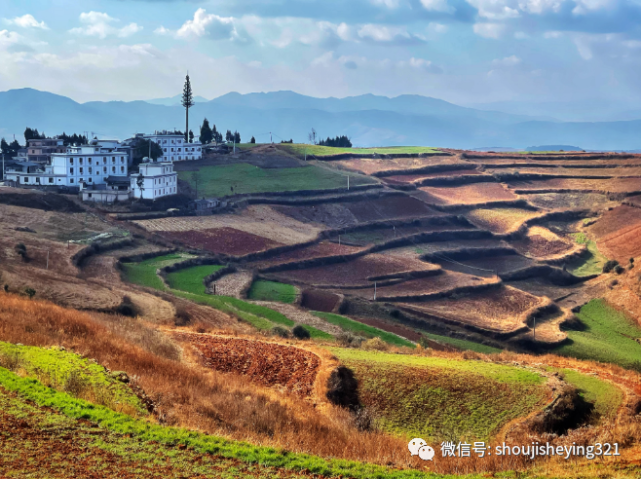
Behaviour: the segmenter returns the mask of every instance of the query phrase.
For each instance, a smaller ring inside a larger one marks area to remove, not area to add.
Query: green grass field
[[[265,169],[245,163],[241,163],[228,166],[209,166],[201,168],[197,173],[198,192],[200,196],[207,196],[222,197],[238,194],[295,191],[304,190],[338,189],[347,187],[347,173],[311,165],[297,168],[275,168]],[[350,174],[350,186],[376,183],[374,179],[359,174]],[[193,188],[197,187],[194,172],[188,171],[179,172],[179,178],[188,182]]]
[[[566,382],[574,386],[578,389],[580,395],[588,402],[594,404],[594,411],[595,419],[610,420],[615,418],[617,411],[623,400],[623,394],[621,390],[612,384],[592,376],[590,376],[568,369],[553,369],[562,373]]]
[[[126,280],[132,283],[160,290],[167,290],[161,279],[155,272],[161,268],[195,257],[191,255],[180,253],[174,253],[167,255],[152,258],[136,263],[123,263],[123,273]]]
[[[277,282],[262,280],[256,280],[252,285],[248,293],[248,298],[253,300],[264,301],[275,301],[290,304],[295,302],[297,293],[294,286],[287,284]]]
[[[568,271],[577,276],[588,276],[601,273],[604,265],[607,261],[607,258],[601,254],[595,242],[588,239],[584,233],[577,233],[570,235],[573,237],[577,244],[585,244],[589,252],[590,253],[570,263]]]
[[[34,378],[49,387],[59,391],[70,391],[80,397],[87,398],[115,409],[119,409],[138,416],[144,417],[147,413],[138,398],[130,388],[107,373],[103,367],[98,364],[76,354],[55,348],[43,348],[0,342],[0,366],[9,366],[13,369],[22,371],[26,376]]]
[[[345,330],[361,336],[369,338],[378,337],[387,343],[391,345],[400,347],[404,346],[412,348],[415,348],[415,344],[396,335],[379,329],[359,322],[343,316],[324,312],[313,312],[314,315],[330,323],[338,326]]]
[[[184,269],[171,273],[167,274],[167,284],[173,289],[177,289],[195,294],[206,294],[206,288],[204,284],[204,279],[208,276],[225,267],[221,265],[203,265]]]
[[[210,457],[203,462],[195,461],[190,472],[177,476],[165,475],[161,477],[193,477],[195,468],[213,465],[214,469],[202,467],[207,477],[234,478],[263,477],[285,477],[294,478],[316,474],[328,477],[350,477],[356,479],[429,479],[437,476],[415,470],[394,470],[381,466],[343,460],[325,459],[305,454],[297,454],[270,447],[255,446],[244,442],[233,441],[185,429],[157,425],[148,421],[135,418],[46,387],[35,379],[23,378],[8,370],[0,367],[0,403],[4,414],[15,415],[26,425],[28,420],[41,419],[42,426],[49,426],[49,432],[58,432],[60,440],[67,442],[78,420],[83,420],[84,432],[91,425],[94,440],[89,451],[107,450],[136,463],[137,467],[136,477],[150,477],[139,462],[147,460],[157,468],[175,461],[184,465],[186,459],[196,454],[204,454]],[[6,453],[13,454],[34,448],[34,436],[29,441],[19,444],[13,443],[14,448]],[[0,451],[13,440],[11,435],[0,442]],[[53,477],[30,474],[16,477]],[[234,464],[224,461],[230,458],[241,462]],[[16,393],[17,396],[8,396],[5,391]],[[34,468],[22,460],[23,467]],[[66,460],[66,454],[59,458],[61,463]],[[118,436],[106,436],[102,433],[114,434]],[[9,459],[3,454],[3,463]],[[298,471],[304,471],[299,477]]]
[[[414,146],[392,147],[366,148],[339,148],[316,145],[296,144],[279,144],[278,147],[300,158],[304,158],[305,154],[321,157],[342,154],[366,155],[379,154],[385,154],[389,155],[398,154],[408,154],[437,153],[441,150],[431,147],[420,147]]]
[[[488,440],[508,421],[527,414],[541,406],[545,399],[544,378],[536,373],[519,368],[480,361],[470,361],[391,354],[349,349],[331,348],[340,362],[353,370],[359,382],[360,397],[363,404],[372,410],[377,422],[383,429],[409,438],[416,437],[435,440]]]
[[[631,368],[641,372],[641,344],[634,340],[641,337],[641,328],[631,319],[602,300],[592,300],[580,310],[577,316],[585,326],[585,331],[567,331],[571,342],[554,350],[555,353],[578,358],[616,364],[626,368]]]

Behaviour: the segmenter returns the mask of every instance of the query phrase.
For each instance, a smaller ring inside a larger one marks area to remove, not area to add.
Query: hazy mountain
[[[582,148],[574,146],[568,145],[543,145],[539,146],[530,146],[525,148],[524,151],[582,151]]]
[[[157,105],[170,106],[177,106],[181,105],[182,95],[177,95],[173,97],[145,100],[148,103]],[[195,103],[204,103],[210,101],[204,97],[198,96],[194,96],[193,99]]]
[[[238,130],[245,142],[253,135],[260,142],[269,142],[269,132],[273,133],[275,141],[293,139],[297,142],[305,142],[312,127],[322,137],[344,135],[351,137],[355,146],[404,145],[422,145],[461,148],[474,148],[482,144],[521,149],[526,145],[578,145],[591,150],[631,150],[641,148],[641,141],[638,137],[641,121],[601,122],[590,123],[542,121],[523,116],[465,108],[437,99],[409,95],[393,98],[365,95],[341,99],[331,98],[319,99],[288,92],[245,94],[232,93],[205,103],[197,103],[190,111],[190,126],[196,134],[205,116],[222,131]],[[9,139],[14,132],[22,143],[24,128],[28,126],[50,134],[65,132],[92,132],[100,137],[127,138],[138,132],[177,128],[184,129],[185,116],[183,107],[158,105],[142,101],[126,102],[91,102],[80,104],[66,97],[29,89],[0,92],[0,135]]]

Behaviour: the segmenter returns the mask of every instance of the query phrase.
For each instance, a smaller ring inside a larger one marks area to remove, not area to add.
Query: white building
[[[162,131],[149,135],[144,135],[144,139],[153,141],[159,145],[163,150],[163,160],[172,162],[176,161],[193,160],[198,160],[202,159],[202,146],[200,142],[186,143],[183,134],[177,134],[173,132]]]
[[[130,187],[133,198],[154,199],[177,194],[178,190],[178,176],[174,169],[173,163],[169,161],[151,162],[146,157],[140,165],[138,174],[132,173],[130,177]],[[137,183],[142,180],[142,187]]]
[[[83,183],[90,185],[105,184],[108,177],[128,177],[128,152],[120,150],[118,142],[110,140],[92,140],[89,145],[75,146],[68,146],[65,153],[57,153],[51,154],[51,164],[35,169],[16,168],[11,171],[7,170],[7,179],[15,181],[20,185],[45,186],[59,186],[78,187]]]

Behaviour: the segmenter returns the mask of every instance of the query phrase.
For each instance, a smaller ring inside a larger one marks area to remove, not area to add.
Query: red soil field
[[[173,333],[176,337],[182,341],[188,342],[197,348],[202,355],[204,365],[217,371],[248,376],[254,381],[266,386],[281,386],[294,393],[305,396],[309,395],[312,391],[317,372],[320,365],[320,359],[313,353],[297,348],[251,340],[182,333]]]
[[[259,236],[237,230],[233,228],[225,227],[219,228],[178,232],[161,232],[160,234],[168,239],[180,242],[190,247],[221,254],[240,255],[263,251],[278,246],[282,246],[282,244]]]
[[[569,179],[555,179],[536,181],[510,181],[509,184],[516,190],[521,190],[525,191],[534,190],[571,190],[594,191],[616,193],[629,193],[641,191],[641,178],[616,178],[603,180],[597,179],[587,179],[571,178]]]
[[[479,204],[497,201],[510,201],[519,199],[512,191],[507,190],[504,186],[498,183],[476,183],[462,186],[450,187],[423,187],[418,189],[430,197],[435,199],[437,204]],[[423,201],[430,201],[426,199]]]
[[[351,254],[362,250],[363,248],[349,245],[326,242],[322,242],[311,246],[283,253],[252,264],[259,268],[265,268],[271,266],[280,264],[300,261],[309,259]]]
[[[421,339],[422,335],[415,330],[396,324],[372,318],[354,317],[352,315],[351,319],[368,325],[400,336],[415,342],[417,342]]]
[[[415,181],[430,178],[447,177],[451,177],[467,175],[481,175],[482,173],[475,169],[468,169],[464,170],[454,170],[440,171],[431,173],[427,173],[407,175],[398,175],[381,178],[386,182],[394,184],[411,183]]]
[[[341,166],[349,170],[359,171],[369,175],[380,171],[401,170],[405,170],[439,164],[447,164],[460,163],[460,160],[454,156],[431,156],[429,157],[395,158],[385,159],[358,159],[342,160],[334,162],[337,166]]]
[[[365,222],[396,218],[419,217],[433,216],[439,214],[428,207],[421,201],[411,197],[397,196],[392,197],[383,198],[367,201],[349,203],[346,205],[349,210],[359,222]]]
[[[623,205],[606,212],[603,215],[596,223],[588,228],[589,232],[596,237],[598,247],[603,254],[609,258],[617,260],[622,263],[627,263],[630,258],[635,258],[641,255],[641,209]]]
[[[521,174],[563,175],[568,176],[585,176],[589,177],[596,176],[609,176],[613,177],[632,176],[641,176],[641,166],[619,166],[611,168],[567,168],[562,166],[540,167],[528,167],[527,166],[514,168],[488,168],[487,172],[491,174],[498,173],[508,173],[517,171]]]
[[[282,281],[295,281],[315,285],[356,286],[374,285],[368,278],[386,275],[401,275],[408,272],[428,271],[437,269],[436,266],[411,258],[399,257],[377,254],[372,254],[364,257],[360,257],[350,261],[314,267],[301,270],[290,270],[274,274]]]
[[[514,248],[520,253],[524,255],[529,255],[536,258],[540,258],[550,256],[557,255],[568,252],[572,249],[572,245],[570,243],[559,240],[551,240],[539,235],[534,234],[519,240],[511,243]]]
[[[431,301],[415,303],[404,303],[402,307],[413,310],[442,317],[446,319],[476,326],[483,329],[500,332],[509,332],[514,331],[524,326],[524,313],[541,302],[540,298],[511,287],[502,287],[498,289],[467,295],[463,297],[442,299]]]
[[[334,308],[340,299],[338,295],[320,290],[309,289],[302,292],[301,306],[314,311],[328,312],[332,312]]]
[[[377,299],[388,299],[393,301],[396,297],[416,296],[437,293],[451,290],[455,288],[467,286],[478,286],[494,280],[455,272],[444,271],[437,275],[423,278],[413,279],[389,286],[385,286],[377,288]],[[372,287],[367,289],[362,289],[349,291],[350,295],[356,296],[371,300],[373,297],[373,284]]]
[[[457,264],[446,261],[438,261],[445,270],[486,277],[494,277],[494,273],[477,270],[471,268],[479,268],[485,270],[497,271],[501,274],[527,267],[533,264],[532,260],[519,255],[515,255],[488,256],[462,260],[457,260]],[[447,258],[447,253],[442,254]]]

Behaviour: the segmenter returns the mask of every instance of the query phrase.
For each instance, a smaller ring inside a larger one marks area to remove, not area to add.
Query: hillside
[[[339,99],[306,97],[290,91],[243,95],[231,93],[207,102],[197,102],[190,112],[193,125],[200,125],[205,117],[217,125],[219,131],[238,130],[245,141],[254,135],[259,142],[268,140],[271,131],[276,141],[293,139],[297,142],[305,141],[310,130],[314,127],[320,136],[348,135],[356,146],[405,145],[439,145],[452,148],[472,148],[489,144],[504,147],[522,148],[526,145],[549,144],[581,145],[584,149],[605,150],[631,150],[639,147],[636,135],[641,120],[585,123],[552,121],[548,119],[461,107],[438,99],[408,95],[391,98],[368,95]],[[129,138],[135,133],[174,128],[183,124],[184,114],[181,107],[164,100],[152,103],[140,101],[128,102],[88,102],[80,105],[69,98],[29,89],[0,92],[0,109],[5,113],[0,120],[0,135],[9,138],[13,133],[19,138],[27,125],[49,133],[93,131],[102,137]]]
[[[69,460],[37,460],[38,455],[76,454],[78,477],[89,477],[103,461],[105,476],[264,477],[436,478],[467,477],[633,477],[641,446],[641,323],[641,293],[637,274],[641,245],[634,234],[641,223],[641,156],[633,154],[472,152],[433,147],[397,147],[349,150],[297,144],[241,144],[237,154],[207,155],[203,160],[176,164],[182,192],[188,195],[197,187],[230,203],[213,214],[194,215],[181,204],[171,211],[145,211],[142,202],[109,206],[82,204],[74,196],[0,187],[0,402],[2,406],[2,453],[11,460],[0,475],[17,472],[38,477],[60,477]],[[536,441],[558,445],[618,442],[622,455],[596,462],[583,458],[472,457],[467,461],[439,455],[442,441],[520,445]],[[425,439],[438,453],[433,464],[408,455],[407,442],[416,436]]]

